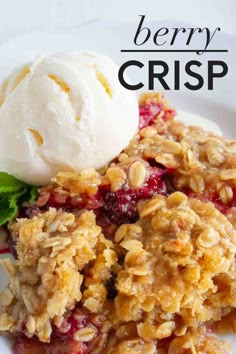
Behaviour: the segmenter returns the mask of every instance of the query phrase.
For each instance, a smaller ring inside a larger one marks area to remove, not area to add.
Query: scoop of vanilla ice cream
[[[47,184],[58,171],[72,170],[77,171],[88,168],[100,168],[105,165],[117,155],[129,142],[137,130],[139,119],[137,99],[135,93],[127,90],[121,85],[118,79],[118,67],[106,56],[90,52],[74,52],[41,58],[34,63],[14,73],[4,85],[1,93],[0,124],[0,150],[1,168],[14,175],[21,180],[33,184]]]

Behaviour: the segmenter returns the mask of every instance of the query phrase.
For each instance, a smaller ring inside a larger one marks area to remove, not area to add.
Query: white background
[[[224,32],[236,34],[236,26],[235,22],[236,4],[236,0],[135,0],[0,0],[0,43],[5,40],[21,34],[35,30],[48,30],[53,31],[64,28],[74,28],[85,22],[94,19],[128,21],[133,21],[137,22],[137,16],[141,14],[145,14],[149,20],[158,20],[173,19],[193,23],[200,26],[215,27],[221,27]]]

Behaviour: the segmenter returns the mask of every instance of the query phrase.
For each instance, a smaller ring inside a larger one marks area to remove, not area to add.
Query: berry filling
[[[216,192],[210,196],[199,195],[190,191],[182,191],[190,198],[197,198],[203,201],[208,201],[212,202],[219,211],[224,214],[228,214],[227,213],[231,208],[236,207],[236,188],[232,188],[233,193],[233,197],[231,201],[226,204],[223,203],[220,197]]]
[[[155,101],[146,103],[140,105],[139,109],[140,119],[139,124],[139,128],[140,130],[144,128],[153,124],[157,118],[160,118],[166,121],[167,117],[172,117],[175,115],[175,111],[171,109],[165,109],[163,102],[156,102]]]
[[[167,191],[166,184],[161,178],[165,171],[157,168],[153,168],[153,171],[146,181],[143,186],[137,189],[131,189],[126,186],[116,192],[110,192],[109,186],[101,188],[102,197],[104,201],[104,205],[102,211],[112,223],[118,225],[126,223],[132,223],[136,222],[138,218],[137,209],[137,202],[144,199],[150,198],[154,195],[159,194],[167,195]]]
[[[21,336],[16,339],[13,349],[13,354],[23,354],[21,353],[28,354],[87,354],[87,346],[83,343],[68,339],[61,340],[57,338],[56,340],[52,339],[51,343],[43,343],[38,341],[38,340],[26,338]]]
[[[13,354],[74,354],[88,354],[88,347],[85,340],[84,342],[75,340],[74,336],[77,331],[86,327],[87,328],[89,327],[93,329],[98,333],[98,329],[89,321],[89,317],[85,315],[73,315],[65,319],[59,328],[55,327],[52,335],[50,343],[41,343],[38,339],[34,338],[30,339],[24,336],[18,336],[14,344],[13,350]]]
[[[40,196],[35,206],[23,207],[20,214],[21,217],[31,218],[41,212],[53,207],[57,209],[62,209],[67,212],[78,213],[81,209],[93,210],[97,218],[97,223],[102,227],[104,234],[108,237],[112,237],[116,227],[124,223],[134,223],[138,220],[137,205],[138,201],[147,199],[157,194],[167,195],[167,187],[164,178],[168,170],[163,168],[152,166],[154,167],[148,166],[149,174],[146,180],[140,188],[130,188],[127,183],[115,192],[111,191],[110,185],[101,185],[95,195],[89,196],[84,194],[71,197],[63,197],[53,190],[45,196],[46,195]]]
[[[147,103],[139,107],[140,119],[139,128],[142,129],[145,127],[150,125],[153,124],[158,115],[163,109],[163,104],[161,103],[157,103],[153,102],[148,104]]]

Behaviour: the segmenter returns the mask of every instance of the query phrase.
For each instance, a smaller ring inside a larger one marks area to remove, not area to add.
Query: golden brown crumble
[[[58,173],[56,177],[52,179],[52,181],[57,183],[58,185],[59,186],[64,188],[73,194],[83,194],[81,193],[95,194],[97,191],[98,187],[101,182],[101,178],[98,172],[97,173],[93,168],[82,171],[78,176],[78,174],[71,172],[62,172]]]
[[[115,240],[120,242],[120,246],[126,251],[123,268],[119,273],[117,281],[118,295],[115,300],[117,315],[122,321],[138,321],[137,330],[140,337],[147,342],[168,337],[172,334],[181,335],[185,334],[190,327],[196,328],[202,323],[212,320],[216,321],[229,312],[229,307],[236,305],[234,256],[236,249],[236,232],[225,216],[215,209],[214,205],[210,203],[204,203],[196,199],[188,199],[183,193],[175,192],[168,197],[156,196],[140,205],[140,220],[134,225],[122,225],[116,234]]]
[[[94,213],[90,212],[84,212],[78,218],[70,213],[50,209],[49,211],[30,220],[26,219],[19,219],[17,223],[12,226],[12,231],[18,234],[17,250],[18,258],[15,264],[8,259],[1,260],[1,264],[8,274],[10,282],[7,288],[1,293],[2,313],[0,319],[0,329],[4,331],[20,331],[25,324],[27,336],[36,335],[42,341],[49,341],[53,322],[57,323],[67,310],[72,310],[80,299],[88,309],[96,313],[101,307],[106,298],[106,290],[101,281],[110,277],[109,269],[116,261],[116,255],[112,249],[112,242],[104,239],[100,228],[96,225]],[[84,268],[91,261],[95,261],[90,271],[96,272],[96,278],[91,284],[87,284],[87,288],[82,297],[81,288],[83,277],[82,273]],[[97,257],[99,257],[99,270],[97,264]]]
[[[206,335],[202,329],[196,329],[189,331],[185,334],[174,338],[172,337],[164,344],[160,341],[147,342],[141,339],[137,334],[132,323],[121,326],[116,331],[114,336],[109,338],[105,350],[101,353],[108,354],[155,354],[229,354],[231,350],[229,343],[220,341],[211,335]]]
[[[220,136],[204,131],[201,127],[186,126],[181,122],[173,120],[163,120],[159,119],[151,126],[145,127],[134,138],[124,152],[131,157],[138,156],[148,160],[152,159],[170,169],[175,170],[174,179],[174,185],[177,190],[189,190],[200,195],[204,192],[204,197],[212,197],[214,193],[218,193],[223,204],[229,203],[233,199],[232,187],[236,187],[236,142],[228,140]]]

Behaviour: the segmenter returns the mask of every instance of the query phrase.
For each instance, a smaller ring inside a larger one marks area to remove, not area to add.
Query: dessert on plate
[[[117,68],[108,58],[92,53],[70,53],[42,59],[16,73],[3,85],[0,115],[0,145],[4,140],[0,179],[1,223],[7,232],[7,240],[15,261],[5,256],[0,262],[10,280],[1,294],[0,330],[7,335],[15,336],[13,354],[100,354],[187,354],[194,353],[225,354],[231,352],[230,343],[219,339],[216,334],[235,331],[236,311],[236,278],[235,265],[236,241],[236,142],[196,126],[188,126],[175,118],[175,112],[161,94],[150,92],[141,95],[138,105],[135,95],[125,90],[118,82]]]

